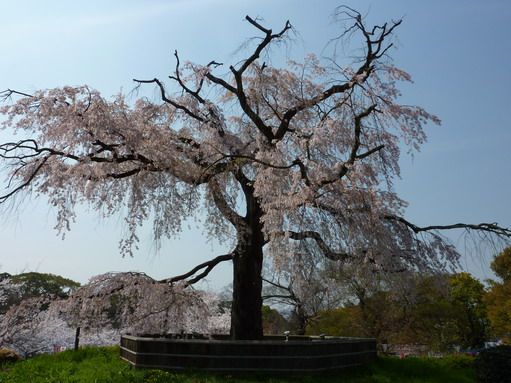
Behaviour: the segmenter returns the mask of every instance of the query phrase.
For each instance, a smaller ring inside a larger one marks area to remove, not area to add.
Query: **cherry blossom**
[[[220,309],[218,294],[186,288],[181,284],[170,285],[156,281],[142,273],[108,273],[91,278],[87,284],[77,289],[67,298],[45,295],[25,299],[20,304],[10,307],[5,314],[0,315],[0,346],[14,350],[26,356],[52,352],[55,345],[64,346],[70,348],[74,347],[76,329],[80,328],[80,345],[84,346],[91,345],[95,346],[114,345],[119,343],[120,336],[127,333],[137,335],[156,334],[160,336],[178,333],[224,334],[229,332],[230,320],[229,312]]]
[[[400,104],[399,83],[412,81],[410,75],[390,63],[391,36],[401,21],[368,27],[359,13],[342,6],[336,13],[352,21],[341,29],[341,38],[356,34],[362,38],[363,54],[350,65],[345,65],[336,55],[324,60],[310,54],[302,61],[292,61],[283,69],[261,59],[286,38],[293,25],[288,21],[276,32],[263,26],[258,20],[245,17],[260,36],[247,56],[228,66],[228,74],[220,75],[223,64],[213,61],[205,65],[182,63],[176,51],[176,66],[167,83],[157,79],[135,80],[139,86],[154,85],[161,95],[161,103],[141,98],[132,104],[121,94],[109,101],[87,86],[75,87],[65,86],[24,96],[0,109],[5,118],[1,126],[18,134],[21,139],[0,145],[0,155],[8,171],[9,190],[0,200],[6,208],[22,201],[20,194],[45,195],[57,211],[56,230],[64,236],[75,220],[75,206],[86,204],[103,216],[124,215],[128,235],[120,243],[121,253],[131,255],[138,242],[137,229],[147,221],[152,221],[155,243],[179,235],[185,219],[204,216],[209,235],[224,240],[230,239],[231,251],[198,265],[188,273],[168,279],[170,283],[186,279],[190,285],[204,277],[220,262],[233,261],[232,333],[236,339],[257,339],[262,337],[261,300],[263,258],[269,260],[276,269],[295,258],[296,242],[310,242],[327,258],[384,270],[415,269],[442,269],[457,262],[460,254],[437,231],[454,228],[480,231],[489,235],[509,237],[511,232],[494,223],[418,226],[404,218],[407,203],[398,196],[393,188],[393,180],[400,175],[399,160],[402,148],[414,154],[426,140],[424,128],[428,123],[439,124],[439,119],[420,107]],[[20,94],[7,90],[6,97]]]

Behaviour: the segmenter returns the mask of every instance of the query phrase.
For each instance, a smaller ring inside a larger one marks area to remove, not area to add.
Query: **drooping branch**
[[[225,171],[229,163],[217,163],[211,164],[195,156],[193,151],[178,147],[182,144],[200,151],[200,144],[191,139],[180,138],[174,148],[181,153],[195,166],[204,169],[198,176],[183,169],[187,168],[184,162],[180,165],[176,164],[171,168],[163,164],[158,164],[148,157],[131,149],[126,153],[120,154],[128,146],[122,140],[111,143],[106,143],[96,138],[90,130],[89,135],[93,141],[88,143],[89,148],[83,147],[85,153],[76,154],[71,152],[48,147],[41,147],[35,139],[27,139],[16,142],[8,142],[0,145],[0,158],[16,162],[18,169],[13,172],[12,178],[30,163],[32,164],[31,173],[24,176],[21,183],[10,191],[0,197],[1,204],[17,193],[29,186],[41,172],[50,159],[56,158],[60,161],[70,160],[78,163],[129,164],[133,165],[110,170],[102,175],[94,174],[82,174],[84,178],[97,181],[101,178],[121,179],[133,176],[143,171],[154,172],[166,172],[177,176],[185,183],[192,185],[198,185],[206,183],[214,176]],[[177,157],[174,161],[179,162]]]
[[[383,218],[386,220],[390,220],[399,222],[403,224],[415,233],[425,232],[439,230],[465,229],[470,230],[486,232],[492,234],[502,237],[511,238],[511,229],[501,227],[496,223],[488,223],[472,224],[458,223],[450,225],[433,225],[422,227],[416,225],[401,217],[393,215],[388,215]]]
[[[0,92],[0,102],[4,102],[11,98],[13,95],[17,95],[25,97],[33,97],[35,96],[26,93],[10,89],[6,89],[5,91]]]
[[[165,283],[172,283],[185,280],[188,285],[194,284],[206,277],[219,263],[232,260],[235,253],[230,253],[223,255],[219,256],[209,261],[202,263],[198,265],[188,272],[180,275],[169,278],[160,281],[158,282]],[[186,279],[195,275],[198,271],[203,269],[205,270],[191,279]]]
[[[11,197],[30,185],[33,180],[37,175],[40,171],[46,162],[49,158],[50,157],[46,156],[42,160],[36,167],[28,179],[20,185],[16,187],[11,191],[4,195],[0,196],[0,203],[4,203],[6,201]]]
[[[176,57],[176,62],[175,75],[168,76],[170,79],[175,80],[184,91],[189,94],[199,102],[199,103],[204,104],[205,100],[200,96],[200,92],[203,86],[204,78],[202,78],[197,89],[198,90],[193,90],[188,87],[182,80],[180,74],[180,61],[179,56],[176,49],[174,53],[175,59]]]
[[[299,168],[301,176],[307,186],[311,186],[311,182],[308,176],[307,168],[303,161],[299,158],[294,159],[292,163],[288,164],[284,164],[280,165],[261,160],[253,156],[242,154],[224,154],[222,159],[230,159],[231,161],[242,160],[246,160],[247,163],[255,163],[263,165],[269,168],[285,170],[297,167]],[[210,166],[218,165],[216,163]],[[217,161],[220,163],[221,159]]]
[[[40,148],[38,143],[32,139],[28,139],[15,142],[9,142],[0,145],[0,158],[9,159],[15,159],[21,162],[41,155],[46,153],[48,157],[55,156],[59,156],[68,159],[78,161],[80,157],[62,151],[44,147]],[[28,150],[28,153],[18,154],[18,150]]]
[[[235,70],[234,67],[230,67],[235,76],[237,86],[236,93],[240,106],[249,119],[254,123],[257,128],[266,138],[268,142],[272,142],[274,138],[273,130],[268,126],[265,123],[258,113],[257,114],[249,104],[248,100],[243,87],[243,82],[241,73]]]
[[[362,112],[355,116],[354,125],[355,125],[354,132],[354,141],[348,162],[349,164],[353,164],[358,157],[358,152],[361,143],[360,138],[361,133],[362,129],[362,119],[368,117],[375,109],[377,105],[373,104]]]
[[[237,91],[237,89],[221,78],[216,76],[215,76],[209,72],[206,75],[207,78],[214,83],[219,85],[221,86],[230,92],[235,94]]]
[[[144,168],[153,171],[162,171],[153,166],[153,161],[142,155],[138,154],[134,154],[118,155],[113,148],[120,145],[108,145],[96,140],[93,145],[101,146],[99,150],[81,156],[47,147],[39,147],[39,145],[34,139],[26,139],[15,143],[11,142],[0,145],[0,158],[18,161],[21,167],[25,166],[25,161],[44,155],[43,159],[36,167],[32,173],[25,182],[6,195],[0,197],[0,203],[5,201],[5,200],[31,183],[49,159],[53,157],[57,157],[66,160],[72,160],[78,162],[83,162],[87,161],[99,163],[110,163],[121,164],[127,162],[139,162],[143,167],[136,167],[129,170],[116,173],[107,173],[106,177],[117,179],[128,177],[138,173]],[[113,153],[112,157],[97,156],[106,151]],[[18,153],[18,150],[27,151],[21,154]]]
[[[299,112],[310,108],[326,100],[335,94],[343,93],[352,88],[352,84],[347,82],[341,85],[335,85],[326,90],[321,94],[311,99],[304,100],[298,104],[294,107],[287,110],[284,114],[274,136],[274,139],[280,140],[290,131],[289,127],[292,120]]]

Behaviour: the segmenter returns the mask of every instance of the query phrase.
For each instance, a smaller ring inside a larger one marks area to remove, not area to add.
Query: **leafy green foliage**
[[[442,275],[423,278],[417,286],[417,302],[413,310],[411,324],[411,330],[415,332],[418,340],[439,351],[452,351],[452,347],[456,345],[466,348],[473,348],[482,346],[489,335],[487,330],[489,322],[486,305],[483,298],[485,294],[484,287],[479,281],[466,272],[452,275]]]
[[[498,277],[505,281],[511,281],[511,247],[508,247],[502,251],[502,252],[495,256],[491,264],[491,268],[495,273]]]
[[[366,335],[360,325],[361,321],[361,314],[359,306],[350,306],[352,307],[347,307],[323,311],[317,314],[317,316],[311,320],[307,330],[307,335],[312,335],[325,334],[330,336],[363,337]]]
[[[282,334],[290,329],[290,323],[276,310],[263,304],[262,308],[263,330],[264,334]]]
[[[68,296],[70,292],[79,287],[79,283],[57,275],[45,273],[31,272],[11,276],[13,283],[23,285],[23,296],[28,297],[39,296],[45,294],[55,295],[59,297],[64,297]]]
[[[396,281],[404,276],[387,276],[391,280],[373,286],[363,280],[349,280],[349,284],[356,287],[355,296],[359,302],[342,308],[320,312],[311,322],[307,330],[308,335],[324,333],[330,335],[376,338],[379,343],[399,344],[404,343],[419,343],[428,345],[431,349],[439,351],[450,351],[455,344],[464,348],[481,347],[488,337],[488,327],[489,323],[486,306],[484,286],[469,274],[461,273],[452,275],[445,274],[432,276],[410,275],[408,280]]]
[[[19,304],[23,301],[29,298],[42,296],[46,295],[59,297],[61,298],[69,296],[69,294],[81,285],[77,282],[57,275],[44,273],[31,272],[15,275],[11,275],[7,273],[0,274],[0,280],[1,284],[0,288],[3,292],[4,298],[0,304],[0,314],[5,314],[11,307]]]
[[[481,352],[476,358],[474,363],[477,373],[478,382],[483,383],[511,383],[511,346],[499,346],[493,348],[487,349]]]
[[[475,347],[482,346],[487,338],[487,328],[489,324],[486,305],[483,299],[485,294],[484,287],[479,281],[467,273],[460,273],[451,277],[449,281],[450,285],[449,297],[453,303],[453,315],[457,325],[458,344],[463,347]]]
[[[503,282],[488,281],[490,286],[489,290],[486,295],[485,300],[488,306],[488,314],[495,336],[503,339],[506,343],[511,344],[511,247],[508,247],[499,254],[495,256],[491,265],[492,270]]]

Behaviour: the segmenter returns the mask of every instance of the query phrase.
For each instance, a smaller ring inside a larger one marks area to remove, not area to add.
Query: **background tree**
[[[61,311],[65,312],[66,321],[73,327],[80,327],[92,331],[109,328],[132,334],[161,334],[185,332],[218,333],[225,333],[229,327],[226,323],[229,313],[220,311],[220,302],[216,294],[192,289],[185,289],[182,283],[172,285],[161,283],[142,273],[107,273],[92,278],[88,283],[76,291],[67,299],[60,302]]]
[[[485,342],[489,337],[489,322],[487,308],[486,304],[484,300],[485,292],[483,284],[468,273],[459,273],[452,276],[449,280],[450,287],[449,296],[456,310],[455,314],[458,330],[459,341],[457,344],[465,348],[474,348],[483,347]]]
[[[19,285],[23,299],[28,297],[46,294],[55,295],[59,297],[66,297],[80,286],[79,283],[57,275],[45,273],[31,272],[13,275],[12,278],[12,282]]]
[[[295,252],[294,257],[277,269],[271,264],[266,263],[263,275],[263,280],[265,284],[263,291],[263,300],[278,306],[289,308],[290,327],[285,330],[292,330],[294,334],[304,335],[311,321],[316,317],[319,312],[339,307],[346,297],[346,293],[333,275],[332,267],[330,264],[335,262],[325,258],[318,250],[303,241]]]
[[[0,277],[0,314],[5,313],[11,306],[19,304],[23,301],[31,297],[50,296],[54,296],[63,298],[67,296],[81,285],[79,283],[58,275],[34,272],[29,272],[15,275],[11,275],[7,273],[3,273]]]
[[[435,231],[444,229],[465,228],[499,236],[509,236],[511,232],[494,224],[432,226],[420,227],[403,218],[406,202],[398,197],[392,187],[393,176],[399,175],[400,142],[415,152],[425,140],[424,124],[440,121],[422,108],[399,104],[397,82],[412,80],[408,74],[392,65],[388,59],[394,30],[401,24],[401,20],[372,27],[366,26],[360,14],[345,6],[333,13],[337,21],[344,21],[339,38],[358,36],[362,39],[362,54],[349,65],[334,55],[322,61],[310,54],[302,63],[291,62],[284,68],[273,67],[269,49],[283,42],[293,28],[288,21],[276,32],[263,26],[260,21],[246,16],[247,20],[261,36],[252,40],[246,56],[220,75],[221,64],[213,60],[208,65],[182,64],[176,52],[176,67],[168,85],[158,79],[138,80],[138,84],[153,84],[161,95],[162,104],[140,99],[131,107],[120,94],[111,102],[89,87],[64,87],[22,96],[18,101],[1,109],[5,117],[1,127],[16,131],[22,139],[0,145],[0,155],[5,161],[9,189],[0,199],[6,208],[23,192],[47,196],[50,204],[57,208],[57,231],[68,230],[75,217],[74,209],[77,204],[87,203],[104,216],[124,212],[129,234],[121,244],[121,252],[129,255],[137,241],[136,229],[147,219],[152,219],[156,241],[179,234],[183,220],[197,213],[206,214],[206,226],[210,234],[222,240],[229,236],[233,239],[232,251],[200,264],[189,272],[165,281],[172,282],[185,279],[192,284],[204,277],[220,262],[233,261],[232,335],[237,339],[259,339],[262,335],[262,267],[264,255],[271,257],[277,267],[294,257],[295,242],[310,241],[328,258],[363,263],[388,270],[410,267],[422,270],[444,268],[446,263],[455,264],[460,254]],[[4,94],[7,98],[17,93],[9,90]]]
[[[50,310],[52,303],[56,302],[59,298],[47,296],[40,296],[26,299],[20,303],[9,308],[6,313],[0,316],[0,344],[4,347],[14,350],[27,358],[41,353],[52,353],[54,345],[72,345],[75,330],[72,328],[52,310]]]
[[[408,330],[409,334],[408,338],[420,343],[429,345],[432,349],[440,351],[452,351],[454,345],[464,348],[477,348],[483,346],[489,335],[489,324],[484,296],[484,286],[476,279],[467,273],[450,274],[443,274],[423,277],[418,279],[415,302],[411,312]]]
[[[451,275],[444,274],[427,276],[409,272],[397,273],[383,273],[349,274],[343,272],[347,292],[351,291],[352,302],[343,307],[318,313],[307,329],[308,333],[376,338],[379,344],[389,344],[418,343],[427,345],[432,349],[440,351],[451,351],[455,345],[465,348],[481,347],[489,336],[489,325],[484,295],[484,286],[467,272]]]
[[[263,305],[262,309],[263,325],[263,330],[264,334],[284,334],[285,332],[290,330],[291,326],[289,322],[280,312],[273,308],[269,306]]]
[[[414,272],[391,272],[377,271],[369,267],[335,265],[330,271],[338,289],[344,293],[343,307],[318,313],[308,328],[308,333],[318,332],[330,335],[335,335],[376,338],[378,344],[399,343],[408,342],[408,334],[412,320],[417,294],[416,285],[418,277]],[[340,328],[336,328],[335,320]]]
[[[360,307],[357,305],[343,307],[327,310],[320,312],[318,312],[314,319],[309,324],[306,331],[306,334],[311,335],[317,335],[324,334],[330,336],[355,337],[366,337],[366,330],[369,326],[364,323],[361,317]]]
[[[511,247],[508,247],[498,254],[494,256],[491,267],[494,272],[501,280],[500,282],[489,280],[489,288],[485,298],[488,306],[488,314],[494,334],[508,344],[511,344]]]
[[[55,295],[45,295],[27,298],[18,304],[10,307],[5,314],[0,315],[0,344],[28,356],[43,353],[53,352],[53,345],[73,346],[76,328],[81,327],[80,344],[97,346],[118,344],[120,335],[128,333],[136,335],[178,333],[182,332],[225,333],[229,331],[229,312],[221,312],[217,295],[212,293],[185,288],[180,284],[170,285],[157,282],[145,274],[135,273],[109,273],[93,277],[86,285],[79,288],[68,297],[59,297]]]

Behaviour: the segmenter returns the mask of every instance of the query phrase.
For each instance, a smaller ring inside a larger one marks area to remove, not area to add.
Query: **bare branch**
[[[0,92],[0,102],[4,102],[12,97],[12,95],[18,95],[31,98],[35,96],[26,93],[10,89],[7,89],[7,90]]]
[[[163,83],[159,79],[155,78],[151,80],[140,80],[134,79],[132,80],[140,84],[144,84],[153,83],[157,85],[160,90],[161,100],[173,106],[177,109],[182,111],[194,119],[201,122],[205,122],[204,118],[192,112],[190,109],[179,103],[178,103],[167,96]]]
[[[279,282],[270,280],[264,277],[263,276],[262,280],[272,286],[276,288],[284,291],[288,293],[290,295],[275,294],[271,294],[263,295],[262,298],[263,300],[272,299],[282,299],[286,301],[290,300],[297,303],[301,303],[300,299],[296,296],[291,287],[292,286],[285,286]]]
[[[384,55],[392,45],[391,43],[386,46],[384,44],[386,40],[401,23],[402,19],[392,23],[389,27],[386,22],[383,26],[377,26],[373,27],[372,31],[368,31],[359,13],[348,7],[339,7],[346,8],[350,12],[342,11],[337,11],[339,14],[344,13],[348,14],[351,20],[355,20],[355,24],[346,30],[341,36],[358,29],[363,35],[366,42],[366,53],[363,63],[349,80],[342,84],[336,84],[327,89],[321,94],[312,99],[304,100],[299,103],[294,107],[287,110],[275,134],[275,139],[280,140],[289,130],[290,123],[294,116],[301,111],[307,109],[324,101],[336,94],[344,93],[355,86],[366,81],[374,69],[376,61]]]
[[[6,201],[11,197],[23,189],[29,186],[33,180],[37,175],[46,162],[49,158],[49,156],[45,156],[35,169],[27,180],[23,183],[15,188],[10,192],[4,195],[0,196],[0,203],[4,203]]]
[[[318,232],[312,231],[295,232],[291,231],[287,231],[286,234],[288,234],[291,239],[297,240],[312,239],[314,240],[325,257],[331,260],[338,261],[345,261],[353,257],[348,253],[334,252],[326,243]]]
[[[228,83],[224,80],[211,74],[212,73],[207,73],[206,76],[212,82],[222,86],[224,88],[232,93],[236,94],[237,90],[237,89]]]
[[[362,112],[355,116],[354,123],[354,139],[350,154],[348,160],[344,164],[335,178],[329,179],[325,179],[321,181],[321,185],[326,185],[335,182],[345,176],[347,173],[350,165],[352,165],[358,160],[363,159],[383,149],[385,145],[380,145],[373,148],[362,154],[358,154],[361,144],[360,137],[362,130],[362,120],[367,117],[376,110],[376,105],[374,104],[369,107],[362,111]]]
[[[498,223],[490,223],[472,224],[458,223],[450,225],[435,225],[420,227],[412,223],[401,217],[392,215],[388,215],[382,218],[387,220],[391,220],[399,222],[403,224],[410,229],[415,233],[425,232],[429,231],[440,230],[463,229],[479,231],[486,232],[502,237],[511,238],[511,229],[505,228],[498,226]]]
[[[243,81],[243,75],[250,65],[256,61],[260,56],[261,52],[275,39],[279,39],[292,27],[288,20],[283,28],[279,33],[273,34],[271,29],[267,29],[261,26],[259,23],[248,16],[246,16],[246,20],[250,22],[254,26],[265,34],[264,38],[254,51],[251,56],[247,58],[239,69],[235,69],[232,65],[230,68],[234,76],[236,83],[236,91],[234,92],[237,96],[240,106],[245,113],[254,123],[259,130],[267,139],[270,143],[274,139],[274,135],[270,127],[268,127],[257,113],[250,106],[244,90]]]
[[[237,72],[241,75],[253,62],[259,58],[261,53],[272,41],[272,40],[279,39],[292,27],[289,21],[286,21],[285,25],[281,31],[275,34],[273,34],[271,29],[267,29],[261,26],[258,22],[248,16],[245,17],[247,21],[265,34],[265,38],[263,40],[256,48],[254,52],[243,64],[241,68]]]
[[[237,214],[229,205],[225,199],[222,192],[219,183],[213,176],[208,183],[209,190],[211,191],[215,204],[224,217],[234,226],[239,229],[247,225],[243,217]]]
[[[185,282],[189,285],[194,284],[207,276],[215,266],[222,262],[232,260],[234,255],[233,253],[223,255],[219,256],[209,261],[200,264],[195,267],[187,273],[170,278],[158,281],[164,283],[173,283],[184,280],[196,274],[199,270],[204,269],[205,270],[193,278]]]

